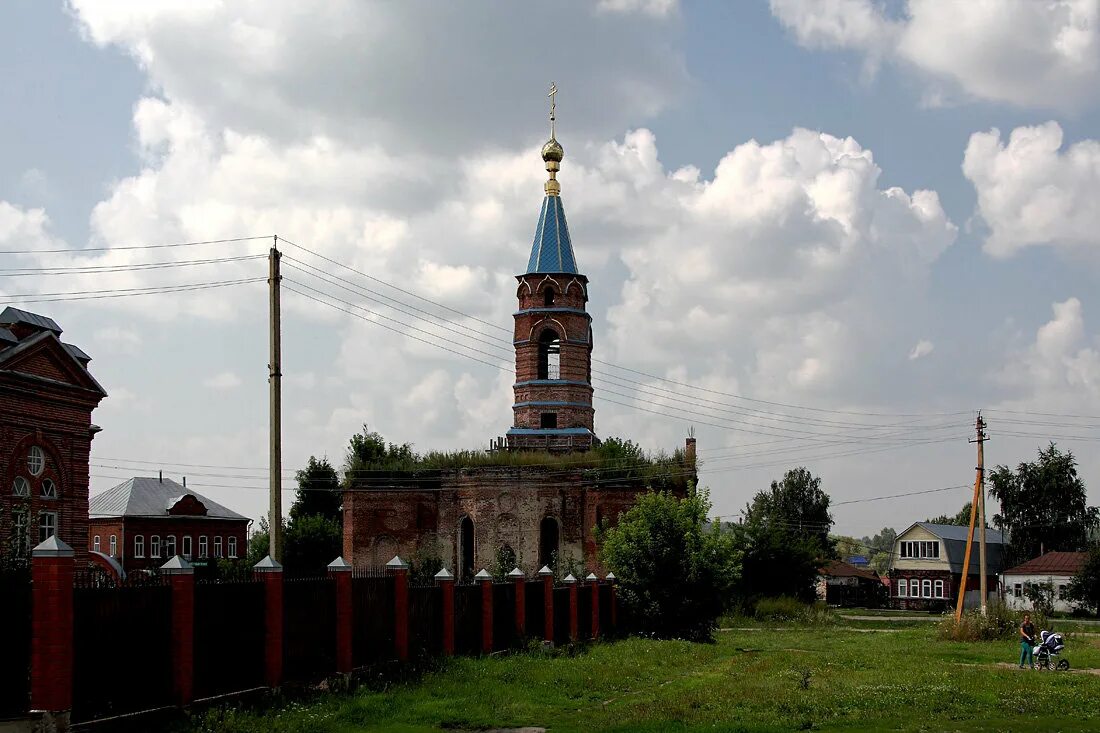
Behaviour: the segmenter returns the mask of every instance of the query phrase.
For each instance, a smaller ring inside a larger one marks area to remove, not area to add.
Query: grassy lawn
[[[573,657],[528,653],[484,659],[456,659],[417,682],[377,692],[330,695],[308,705],[296,704],[258,714],[232,708],[195,721],[197,731],[406,731],[473,730],[500,727],[543,726],[555,731],[783,731],[803,729],[850,731],[1092,731],[1100,728],[1100,675],[1022,671],[997,665],[1014,661],[1019,647],[1012,643],[954,643],[936,640],[931,629],[900,623],[891,631],[793,627],[724,632],[713,645],[635,639],[593,646]],[[1075,669],[1100,669],[1100,637],[1067,635],[1066,655]]]

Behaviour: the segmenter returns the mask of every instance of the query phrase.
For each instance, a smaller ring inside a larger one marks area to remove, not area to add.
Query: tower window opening
[[[541,413],[541,422],[540,427],[544,429],[553,429],[558,427],[557,418],[557,413]]]
[[[544,307],[550,307],[554,305],[555,299],[554,291],[550,288],[547,288],[544,292]]]
[[[539,359],[538,368],[538,378],[545,380],[560,380],[560,341],[556,332],[551,329],[545,329],[539,337],[539,344],[538,355]]]

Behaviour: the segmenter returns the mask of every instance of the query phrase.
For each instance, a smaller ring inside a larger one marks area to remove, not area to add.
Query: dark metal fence
[[[592,619],[592,588],[587,585],[579,585],[577,590],[578,594],[577,612],[578,620],[578,640],[584,640],[591,639]]]
[[[555,587],[553,591],[554,619],[554,644],[564,644],[569,642],[570,611],[569,606],[569,587]]]
[[[196,698],[204,698],[263,686],[264,679],[265,591],[263,581],[197,583],[195,589],[194,628],[194,690]]]
[[[481,587],[475,583],[468,585],[456,585],[454,590],[455,594],[454,604],[455,608],[454,630],[455,636],[455,654],[477,655],[480,651],[481,637]]]
[[[434,585],[410,586],[408,594],[409,628],[409,650],[412,658],[439,656],[442,652],[442,630],[443,614],[442,589]]]
[[[74,588],[73,697],[73,719],[84,720],[165,706],[172,703],[171,634],[171,589],[160,580],[112,586],[97,583],[79,584]]]
[[[327,577],[314,578],[285,578],[283,594],[284,624],[284,674],[288,681],[310,681],[320,679],[336,671],[335,657],[336,643],[335,626],[336,606],[335,581]]]
[[[357,570],[352,580],[353,620],[353,665],[359,667],[395,658],[394,639],[394,577],[361,573]]]
[[[493,649],[497,651],[508,649],[517,643],[515,628],[515,616],[516,590],[514,582],[507,582],[493,585]]]
[[[3,636],[1,644],[3,660],[0,664],[0,718],[17,716],[29,709],[29,681],[31,622],[31,592],[30,575],[28,567],[0,571],[0,632]]]
[[[544,585],[542,580],[525,582],[525,626],[527,636],[531,638],[543,638],[545,621]]]
[[[600,637],[609,637],[618,635],[618,630],[612,626],[612,585],[601,584],[599,587],[599,611],[600,633]]]

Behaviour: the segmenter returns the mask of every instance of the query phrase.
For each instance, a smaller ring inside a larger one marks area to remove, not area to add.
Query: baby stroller
[[[1035,669],[1040,670],[1050,670],[1067,671],[1070,667],[1069,661],[1065,659],[1055,660],[1060,654],[1064,648],[1064,638],[1060,633],[1040,631],[1040,642],[1034,649]]]

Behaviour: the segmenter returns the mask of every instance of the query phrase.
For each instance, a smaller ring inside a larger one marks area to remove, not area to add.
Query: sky
[[[987,465],[1016,465],[1051,440],[1077,454],[1092,503],[1099,503],[1100,299],[1094,294],[1100,249],[1100,0],[679,2],[671,0],[463,4],[183,0],[140,3],[11,0],[0,11],[0,300],[51,316],[85,352],[110,395],[93,414],[92,494],[134,475],[188,476],[188,486],[255,519],[267,509],[267,251],[275,234],[283,240],[285,284],[343,309],[283,290],[283,451],[288,507],[293,474],[312,454],[341,464],[348,438],[364,425],[417,450],[483,448],[511,426],[510,332],[517,274],[525,267],[546,179],[538,151],[548,134],[546,89],[557,83],[557,136],[566,151],[559,178],[578,263],[588,277],[595,336],[596,434],[634,439],[647,449],[673,451],[693,428],[714,514],[734,519],[753,495],[793,466],[808,466],[833,498],[837,531],[859,536],[956,511],[968,499],[974,475],[973,421],[979,409],[988,421]],[[136,296],[33,302],[35,293],[117,294],[120,289],[243,281],[227,286]],[[156,249],[126,247],[250,237],[247,241]],[[135,271],[134,264],[219,260]]]

